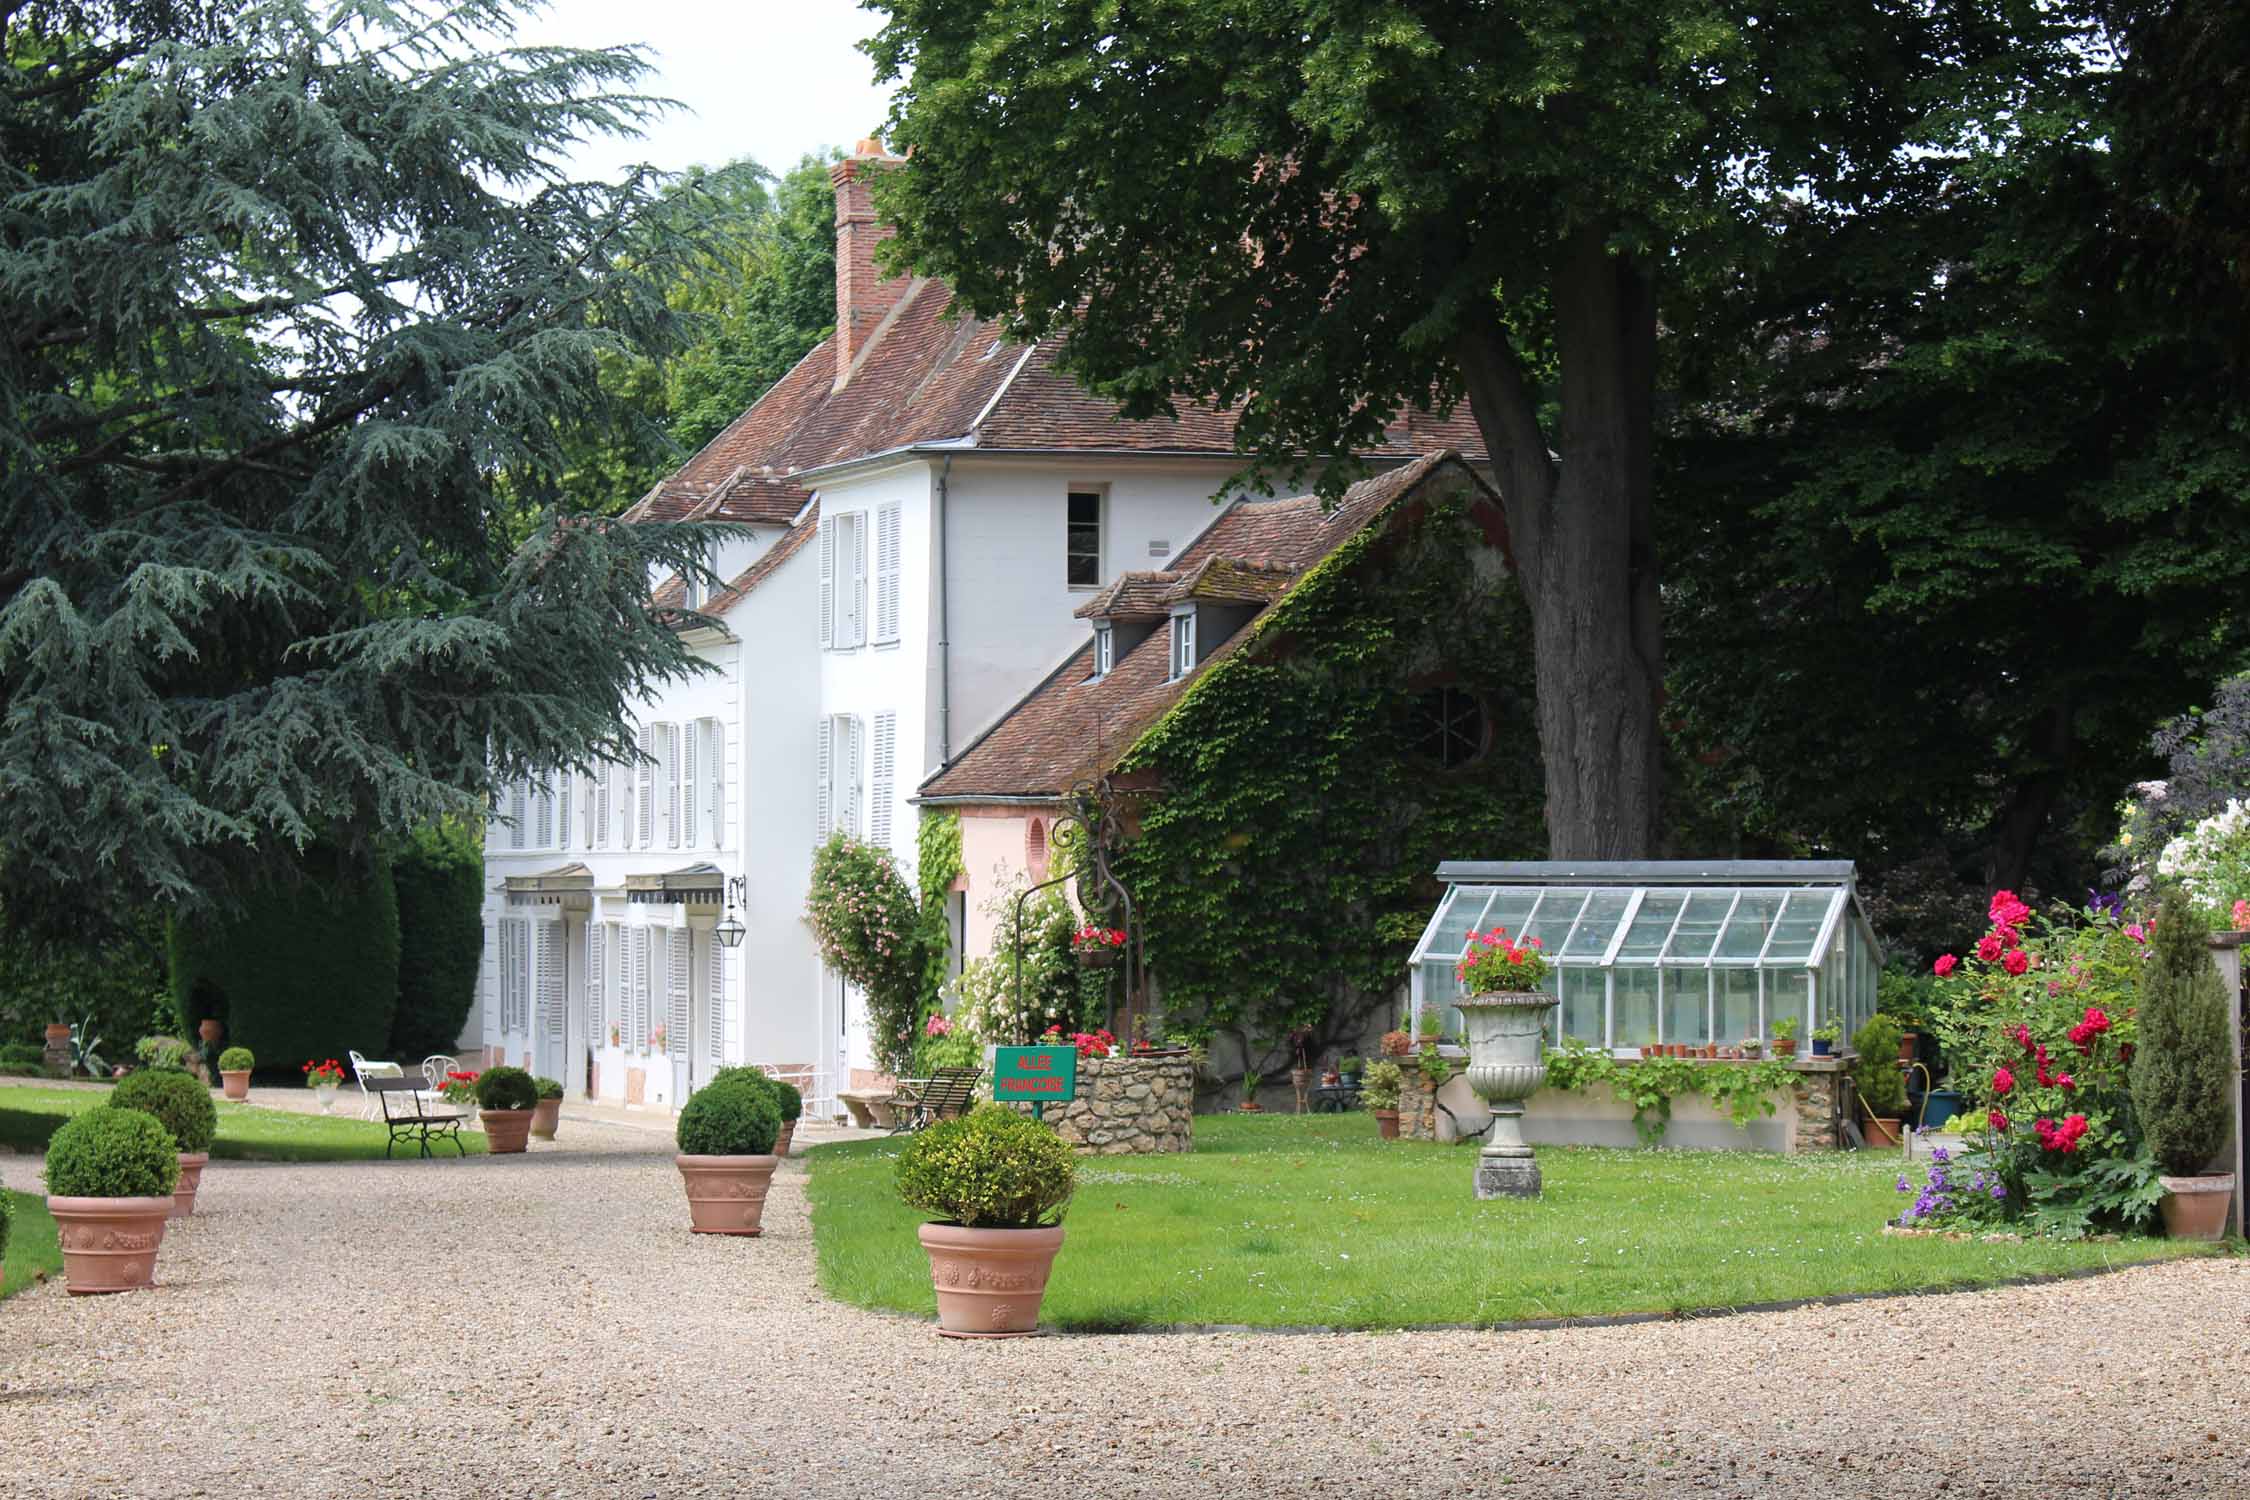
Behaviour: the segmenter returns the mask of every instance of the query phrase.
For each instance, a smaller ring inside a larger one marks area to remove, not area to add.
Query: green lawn
[[[298,1113],[218,1100],[218,1132],[210,1153],[214,1159],[301,1162],[382,1159],[388,1134],[380,1123],[345,1117]],[[68,1116],[106,1100],[107,1090],[46,1088],[0,1083],[0,1147],[42,1155],[48,1139]],[[470,1154],[483,1152],[486,1144],[482,1133],[464,1132],[463,1139]],[[403,1142],[397,1149],[398,1156],[416,1155],[416,1146]],[[452,1148],[433,1143],[432,1149],[453,1156]]]
[[[33,1194],[7,1191],[14,1213],[8,1242],[0,1258],[6,1274],[0,1280],[0,1299],[11,1295],[32,1284],[39,1275],[54,1276],[61,1271],[61,1259],[56,1228],[42,1198]]]
[[[1474,1148],[1378,1140],[1368,1116],[1220,1116],[1196,1119],[1197,1151],[1183,1156],[1084,1159],[1042,1318],[1051,1327],[1092,1331],[1177,1323],[1389,1327],[1705,1309],[1841,1294],[1962,1286],[2182,1256],[2211,1248],[2139,1237],[2115,1243],[1993,1243],[1882,1235],[1881,1224],[1900,1209],[1899,1158],[1573,1148],[1542,1150],[1543,1200],[1477,1202],[1470,1193]],[[913,1233],[920,1217],[898,1201],[891,1182],[899,1141],[826,1144],[809,1153],[820,1284],[835,1297],[862,1305],[934,1317],[929,1267]]]

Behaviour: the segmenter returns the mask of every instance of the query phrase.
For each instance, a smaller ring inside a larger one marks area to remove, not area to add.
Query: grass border
[[[15,1217],[8,1247],[4,1254],[7,1274],[0,1282],[0,1300],[29,1291],[62,1274],[62,1260],[57,1229],[46,1209],[44,1197],[37,1193],[0,1188],[15,1199]],[[38,1218],[40,1243],[34,1248],[23,1242],[32,1229],[28,1220],[34,1213]]]

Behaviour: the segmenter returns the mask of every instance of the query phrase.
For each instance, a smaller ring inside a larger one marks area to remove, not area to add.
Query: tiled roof
[[[1123,655],[1102,678],[1090,679],[1092,642],[1076,651],[949,766],[921,785],[922,797],[947,799],[1060,795],[1109,766],[1166,712],[1198,674],[1251,639],[1253,619],[1214,649],[1184,679],[1170,681],[1171,625],[1166,622]],[[1442,450],[1352,486],[1336,509],[1325,513],[1316,497],[1234,503],[1182,554],[1168,588],[1190,586],[1192,580],[1258,581],[1273,592],[1257,596],[1267,609],[1303,574],[1425,482],[1450,488],[1471,485],[1497,510],[1498,496],[1451,450]],[[1167,576],[1142,573],[1143,581]]]
[[[1130,422],[1119,419],[1114,404],[1089,394],[1053,366],[1053,341],[1027,348],[1005,341],[996,325],[967,317],[949,320],[950,293],[939,280],[918,279],[869,338],[846,384],[836,388],[836,340],[826,339],[688,462],[649,491],[626,515],[633,521],[710,520],[775,523],[790,520],[810,496],[804,472],[917,444],[956,443],[986,451],[1102,450],[1234,456],[1234,415],[1189,407],[1177,417]],[[1448,446],[1481,456],[1483,443],[1465,406],[1444,421],[1413,412],[1394,425],[1372,457],[1409,457]]]
[[[808,543],[817,531],[818,509],[817,503],[802,519],[753,560],[750,565],[707,601],[698,612],[713,618],[722,616]],[[685,590],[682,580],[676,575],[666,580],[652,597],[651,604],[656,611],[678,610],[684,606]]]
[[[1227,556],[1209,556],[1194,569],[1179,577],[1164,593],[1162,601],[1168,605],[1195,599],[1241,603],[1267,603],[1279,597],[1294,580],[1295,573],[1286,567],[1253,563]]]
[[[1169,592],[1179,581],[1181,575],[1173,571],[1125,572],[1072,612],[1076,618],[1092,619],[1157,620],[1168,614]]]

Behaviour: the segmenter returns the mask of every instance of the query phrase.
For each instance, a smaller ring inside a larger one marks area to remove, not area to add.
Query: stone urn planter
[[[492,1154],[519,1154],[526,1153],[534,1109],[487,1109],[480,1110],[488,1151]]]
[[[173,1205],[169,1217],[184,1217],[193,1215],[201,1177],[209,1158],[208,1152],[184,1153],[177,1154],[180,1170],[178,1184],[173,1195]]]
[[[692,1233],[761,1236],[763,1207],[779,1159],[778,1155],[682,1155],[675,1156],[675,1163],[682,1176],[690,1211]]]
[[[2159,1182],[2165,1192],[2158,1208],[2167,1237],[2211,1241],[2223,1240],[2235,1182],[2233,1172],[2180,1177],[2160,1175]]]
[[[1490,1105],[1493,1115],[1491,1134],[1479,1154],[1473,1178],[1477,1198],[1538,1196],[1542,1179],[1535,1155],[1520,1133],[1525,1101],[1544,1082],[1543,1029],[1546,1016],[1559,1002],[1543,992],[1481,992],[1457,1002],[1466,1024],[1470,1057],[1467,1077],[1470,1088]]]
[[[205,1018],[198,1023],[198,1033],[200,1040],[209,1043],[219,1041],[223,1033],[222,1023],[217,1018]]]
[[[956,1224],[926,1223],[919,1228],[920,1242],[930,1260],[941,1334],[963,1338],[1022,1337],[1036,1332],[1041,1304],[1054,1260],[1064,1240],[1064,1228],[967,1228]]]
[[[166,1223],[176,1206],[173,1195],[145,1197],[48,1196],[46,1206],[56,1221],[68,1292],[74,1295],[107,1294],[144,1289],[152,1284],[153,1271]]]
[[[559,1125],[560,1098],[552,1099],[542,1099],[533,1107],[529,1127],[530,1133],[542,1140],[553,1141],[556,1137]]]

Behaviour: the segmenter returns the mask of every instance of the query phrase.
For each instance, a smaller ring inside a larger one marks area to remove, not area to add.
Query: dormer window
[[[1092,676],[1096,678],[1106,676],[1114,667],[1115,636],[1113,627],[1107,622],[1096,624],[1094,632],[1093,667]]]
[[[1192,671],[1197,662],[1197,612],[1193,605],[1173,609],[1171,616],[1171,643],[1170,678],[1177,681]]]

